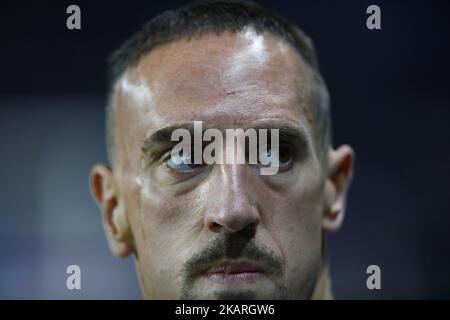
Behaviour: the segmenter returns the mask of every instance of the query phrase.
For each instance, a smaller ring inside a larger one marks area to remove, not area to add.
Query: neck
[[[315,286],[311,295],[311,300],[332,300],[333,298],[332,290],[331,285],[331,281],[329,269],[329,265],[328,260],[324,257],[317,279]]]
[[[314,288],[311,295],[311,300],[331,300],[334,298],[333,295],[332,290],[330,273],[328,256],[327,252],[326,237],[322,234],[322,256],[320,269],[317,278]]]

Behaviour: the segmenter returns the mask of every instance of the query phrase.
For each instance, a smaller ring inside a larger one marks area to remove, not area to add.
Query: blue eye
[[[169,155],[168,159],[165,162],[166,166],[170,169],[176,171],[184,173],[187,173],[195,171],[205,166],[206,165],[202,163],[200,164],[195,164],[193,163],[193,159],[191,159],[191,155],[183,154],[185,153],[181,152],[177,155]]]
[[[284,164],[288,163],[292,161],[295,155],[295,152],[293,148],[289,145],[285,144],[281,144],[279,148],[279,156],[278,154],[279,162],[280,164]]]
[[[295,152],[292,146],[291,146],[287,144],[283,143],[279,145],[278,153],[278,157],[275,161],[277,162],[281,169],[285,169],[290,166],[295,156]],[[266,150],[261,150],[261,152],[265,152],[264,157],[267,158],[271,158],[272,156],[272,150],[269,146]],[[260,152],[259,159],[262,155]],[[260,161],[260,159],[257,160]]]

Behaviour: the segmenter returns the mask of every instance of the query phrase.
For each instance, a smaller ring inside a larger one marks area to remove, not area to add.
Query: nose
[[[225,164],[218,167],[220,172],[214,180],[215,186],[212,188],[214,196],[210,197],[210,204],[206,210],[205,221],[207,227],[210,231],[218,233],[233,233],[245,230],[250,232],[253,236],[260,221],[260,215],[257,207],[255,194],[256,186],[252,186],[252,179],[247,166],[238,164]]]

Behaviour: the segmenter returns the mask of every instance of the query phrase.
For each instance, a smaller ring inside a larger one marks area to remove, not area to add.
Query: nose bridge
[[[259,222],[259,213],[257,209],[256,198],[252,191],[253,189],[251,185],[252,180],[248,172],[248,167],[244,164],[232,163],[234,164],[224,164],[218,165],[218,174],[214,182],[216,183],[215,190],[215,195],[219,195],[213,200],[213,206],[209,208],[206,219],[206,222],[209,229],[216,232],[237,232],[249,227],[255,227]]]
[[[228,204],[236,211],[241,210],[248,206],[252,206],[252,197],[249,191],[249,178],[246,173],[246,169],[244,164],[238,164],[234,163],[229,165],[222,165],[221,170],[221,174],[223,182],[224,189],[226,193],[225,199],[226,198]]]

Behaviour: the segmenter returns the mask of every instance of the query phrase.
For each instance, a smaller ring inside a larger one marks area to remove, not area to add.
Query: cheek
[[[137,249],[139,256],[139,263],[141,270],[141,276],[145,278],[144,282],[151,292],[159,297],[166,297],[170,298],[177,297],[181,284],[183,263],[192,255],[192,251],[196,246],[201,223],[202,198],[196,194],[191,194],[177,197],[156,193],[149,193],[142,190],[136,198],[140,203],[139,210],[134,213],[133,233],[137,235],[135,239]]]
[[[304,182],[292,187],[289,191],[279,196],[279,200],[270,202],[278,204],[271,208],[273,213],[268,224],[269,231],[275,238],[285,259],[287,277],[292,274],[313,272],[314,266],[316,266],[321,254],[322,236],[322,217],[324,201],[323,191],[324,184],[320,179],[316,178],[306,179],[305,176]]]

